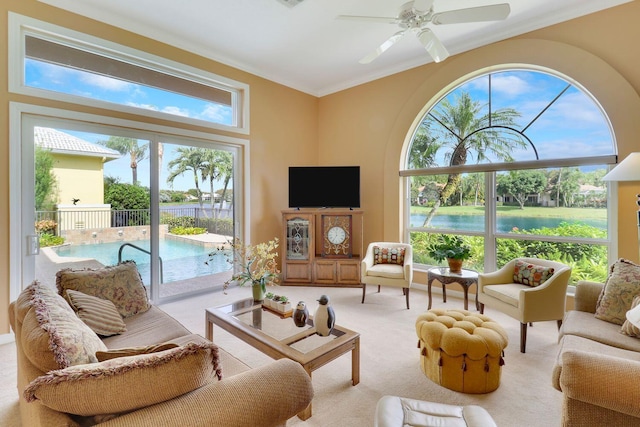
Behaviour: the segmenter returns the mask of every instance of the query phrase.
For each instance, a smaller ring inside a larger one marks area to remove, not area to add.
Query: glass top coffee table
[[[351,352],[352,360],[352,386],[359,384],[360,368],[360,334],[335,324],[331,336],[324,337],[317,335],[311,318],[304,327],[297,327],[291,318],[282,318],[269,310],[263,309],[261,304],[254,302],[252,297],[229,304],[206,309],[206,338],[213,342],[213,324],[218,326],[274,359],[288,358],[301,364],[310,377],[313,371],[346,353]],[[312,416],[311,403],[305,410],[298,414],[299,418],[305,420]]]

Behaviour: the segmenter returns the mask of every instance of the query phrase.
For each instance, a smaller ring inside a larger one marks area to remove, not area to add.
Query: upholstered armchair
[[[366,288],[367,284],[378,285],[378,293],[381,286],[387,286],[401,288],[405,296],[407,309],[410,309],[409,298],[409,292],[411,285],[413,275],[412,248],[410,244],[387,242],[373,242],[368,245],[366,254],[361,263],[361,281],[363,289],[362,302],[364,304],[366,293]]]
[[[533,322],[542,321],[556,320],[560,329],[566,308],[566,293],[571,274],[571,267],[558,262],[535,258],[515,258],[500,269],[491,273],[480,273],[478,279],[478,299],[480,303],[480,312],[484,313],[485,305],[491,308],[502,312],[520,321],[521,325],[521,336],[520,349],[523,354],[526,349],[527,326]]]

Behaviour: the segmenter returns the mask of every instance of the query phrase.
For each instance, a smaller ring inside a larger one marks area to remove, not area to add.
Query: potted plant
[[[471,257],[471,248],[460,236],[448,235],[439,235],[434,243],[428,246],[428,255],[432,258],[439,262],[441,262],[446,259],[449,265],[451,272],[456,273],[461,272],[463,261]]]
[[[274,296],[276,296],[271,292],[267,292],[265,295],[265,299],[263,303],[266,307],[272,307],[273,305]]]
[[[229,242],[228,245],[221,246],[209,254],[209,261],[215,256],[222,254],[226,257],[228,262],[234,266],[235,273],[224,283],[223,288],[225,294],[228,287],[232,282],[236,282],[240,286],[244,286],[248,284],[252,286],[254,301],[264,301],[267,285],[277,285],[280,279],[280,272],[278,268],[276,259],[278,255],[277,250],[279,243],[278,238],[255,245],[245,245],[236,237],[233,242]]]
[[[277,304],[277,310],[282,313],[285,313],[291,310],[291,305],[288,299],[288,297],[284,296],[280,296],[279,300]]]

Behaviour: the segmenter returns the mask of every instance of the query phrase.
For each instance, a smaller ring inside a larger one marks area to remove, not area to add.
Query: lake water
[[[533,217],[520,217],[498,216],[496,225],[497,231],[501,233],[509,233],[516,227],[521,230],[535,229],[545,227],[553,228],[558,226],[562,222],[572,222],[572,220],[563,218]],[[436,228],[441,228],[454,229],[468,231],[484,231],[484,215],[436,215],[432,220],[430,226]],[[607,220],[591,219],[575,221],[605,230],[607,229]],[[412,214],[410,219],[411,223],[411,227],[422,227],[427,214]]]

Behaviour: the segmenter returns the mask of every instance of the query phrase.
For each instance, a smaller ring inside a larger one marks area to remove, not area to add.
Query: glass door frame
[[[33,164],[34,152],[33,127],[37,125],[58,124],[70,129],[108,133],[148,139],[151,143],[151,174],[150,181],[152,218],[151,229],[158,230],[159,222],[159,207],[158,162],[157,145],[158,141],[213,148],[222,146],[233,151],[234,157],[233,193],[234,201],[234,235],[245,240],[249,235],[247,202],[250,196],[249,190],[244,184],[248,179],[249,141],[245,139],[192,131],[171,127],[35,105],[11,102],[10,107],[10,178],[9,182],[10,200],[10,300],[14,300],[22,289],[30,284],[35,278],[35,257],[28,254],[28,235],[35,235],[34,186],[33,170],[23,166],[23,161],[29,161]],[[166,302],[176,298],[159,298],[158,261],[152,256],[151,282],[151,298],[154,303]],[[151,253],[158,253],[159,245],[158,232],[151,232]]]

